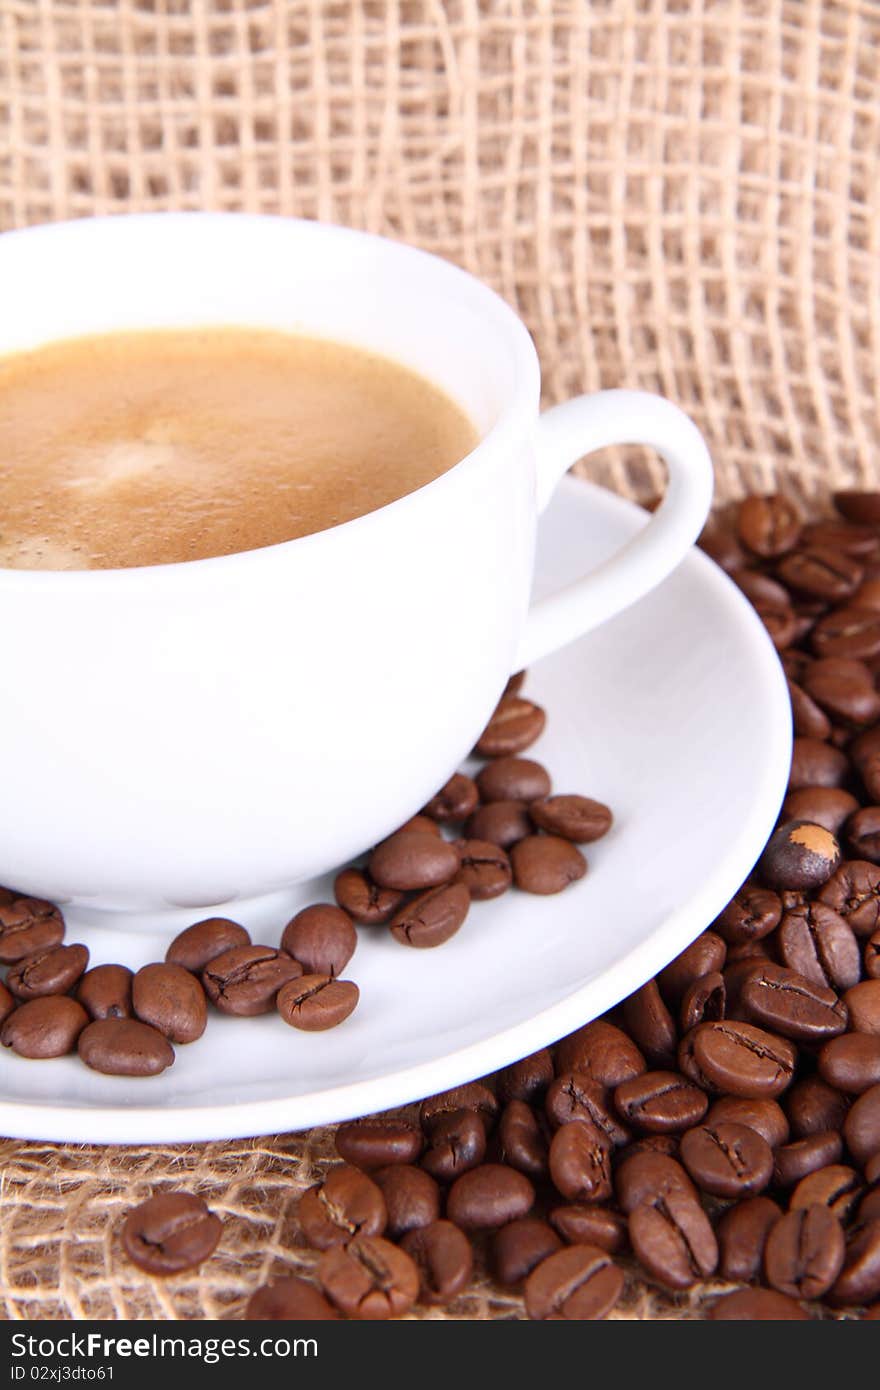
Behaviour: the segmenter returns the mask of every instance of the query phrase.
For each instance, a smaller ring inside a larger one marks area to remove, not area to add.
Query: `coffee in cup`
[[[477,431],[462,409],[441,389],[401,363],[349,344],[262,328],[214,326],[95,335],[55,342],[0,359],[0,459],[8,461],[0,471],[0,567],[31,570],[117,569],[202,559],[252,550],[324,530],[386,505],[433,480],[463,458],[477,442]]]

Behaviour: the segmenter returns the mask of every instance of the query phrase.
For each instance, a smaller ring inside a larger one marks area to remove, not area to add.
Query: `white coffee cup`
[[[712,469],[706,446],[689,418],[666,400],[638,392],[610,391],[574,399],[539,416],[539,364],[526,327],[493,291],[450,263],[388,240],[314,222],[230,214],[160,214],[79,221],[9,233],[0,238],[0,353],[29,348],[53,339],[114,330],[217,323],[270,326],[365,345],[431,377],[467,410],[480,431],[479,446],[448,473],[393,504],[328,531],[234,556],[130,570],[65,572],[0,571],[0,620],[5,668],[0,693],[0,763],[4,784],[0,830],[0,882],[82,909],[154,914],[190,908],[193,918],[221,905],[262,897],[343,862],[411,816],[456,769],[485,725],[510,673],[593,628],[651,590],[676,566],[701,529],[711,499]],[[656,447],[669,468],[668,495],[652,519],[616,556],[561,593],[528,608],[538,517],[564,470],[590,450],[625,441]]]

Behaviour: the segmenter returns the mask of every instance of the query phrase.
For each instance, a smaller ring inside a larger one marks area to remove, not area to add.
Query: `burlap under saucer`
[[[874,0],[534,0],[305,3],[301,0],[0,0],[0,228],[87,214],[168,208],[240,208],[330,219],[399,237],[454,259],[496,287],[524,316],[539,345],[548,404],[585,389],[624,385],[661,391],[690,410],[711,444],[721,499],[783,483],[814,499],[832,484],[869,484],[877,477],[880,335],[880,10]],[[3,1142],[0,1199],[0,1280],[6,1317],[210,1317],[239,1314],[247,1294],[273,1269],[307,1262],[291,1219],[292,1203],[333,1152],[328,1130],[303,1135],[181,1148],[106,1149]],[[226,1221],[221,1249],[197,1274],[162,1283],[142,1277],[121,1258],[114,1238],[124,1210],[164,1184],[202,1191]],[[655,460],[620,450],[590,463],[589,473],[621,491],[646,497],[663,485]],[[699,1316],[704,1290],[673,1300],[633,1279],[620,1317]],[[521,1304],[482,1281],[446,1317],[521,1317]]]

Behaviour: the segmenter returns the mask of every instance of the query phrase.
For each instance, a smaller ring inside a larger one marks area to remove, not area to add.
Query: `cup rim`
[[[525,324],[499,294],[470,272],[440,256],[378,234],[323,221],[272,214],[219,211],[164,211],[145,213],[108,214],[12,229],[0,237],[0,265],[2,269],[3,247],[26,239],[62,239],[74,229],[77,235],[105,234],[109,226],[158,223],[184,225],[251,224],[255,229],[270,223],[298,229],[299,234],[377,244],[413,265],[428,264],[433,274],[445,276],[452,287],[458,287],[507,339],[512,355],[512,383],[509,395],[492,426],[463,458],[428,483],[378,508],[323,530],[261,547],[229,554],[144,566],[79,570],[21,569],[0,566],[0,585],[40,589],[73,586],[105,589],[115,585],[158,584],[175,582],[186,576],[219,577],[221,572],[272,561],[281,554],[302,554],[316,546],[332,547],[343,543],[356,527],[358,534],[382,524],[390,511],[408,511],[427,496],[460,484],[462,478],[476,472],[493,449],[521,446],[533,428],[537,417],[540,392],[540,369],[535,345]],[[61,336],[44,341],[63,341]]]

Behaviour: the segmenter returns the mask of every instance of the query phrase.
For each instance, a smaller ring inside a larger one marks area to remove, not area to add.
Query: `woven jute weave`
[[[586,389],[623,385],[661,391],[693,414],[713,450],[721,499],[782,484],[818,500],[830,486],[876,480],[880,422],[875,384],[880,366],[880,6],[876,0],[468,0],[322,4],[293,0],[0,0],[0,228],[97,213],[178,208],[243,209],[325,218],[401,238],[455,260],[497,288],[527,321],[539,346],[548,404]],[[240,1314],[247,1294],[272,1271],[309,1263],[296,1237],[293,1202],[333,1155],[331,1134],[315,1132],[225,1144],[116,1150],[7,1142],[0,1144],[0,1284],[6,1317],[213,1317]],[[153,1191],[177,1184],[203,1193],[226,1223],[220,1250],[198,1273],[161,1283],[139,1275],[120,1256],[117,1231],[123,1211]],[[646,497],[663,487],[655,459],[620,450],[590,462],[590,475],[621,491]],[[672,1301],[634,1281],[619,1317],[699,1315],[700,1294]],[[521,1304],[482,1281],[450,1313],[461,1318],[522,1317]]]

